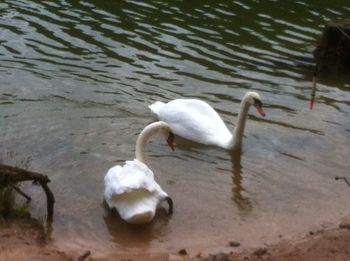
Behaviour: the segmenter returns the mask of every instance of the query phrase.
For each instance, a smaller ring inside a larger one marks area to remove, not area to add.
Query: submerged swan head
[[[157,133],[159,133],[165,137],[167,137],[167,142],[169,146],[173,151],[175,146],[174,137],[170,129],[170,125],[165,122],[161,121],[157,121],[150,124],[145,127],[141,132],[138,137],[137,142],[136,140],[135,155],[136,159],[137,159],[142,162],[145,163],[144,152],[144,148],[149,138]]]
[[[155,181],[153,171],[145,164],[144,153],[144,148],[149,138],[159,132],[165,135],[169,135],[170,128],[166,122],[156,122],[150,124],[144,128],[138,137],[136,144],[136,158],[132,161],[126,161],[122,167],[118,165],[111,168],[107,173],[104,180],[105,182],[105,187],[104,196],[107,203],[110,208],[115,208],[122,219],[131,224],[145,224],[151,222],[154,218],[157,207],[162,201],[166,201],[169,205],[169,214],[172,214],[173,202],[166,192],[162,190],[158,183]],[[173,142],[171,138],[170,142]]]
[[[244,97],[242,101],[249,105],[254,106],[257,110],[262,116],[265,116],[265,113],[263,109],[263,104],[261,100],[260,95],[256,92],[247,92]]]

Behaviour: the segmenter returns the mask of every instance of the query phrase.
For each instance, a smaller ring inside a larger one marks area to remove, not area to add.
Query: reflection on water
[[[30,158],[30,169],[49,175],[56,202],[52,237],[56,243],[99,250],[103,253],[110,251],[170,251],[177,252],[179,247],[196,248],[224,244],[233,238],[246,245],[252,245],[260,240],[266,242],[278,238],[278,234],[293,235],[302,233],[312,225],[335,221],[348,212],[349,189],[333,179],[337,176],[348,177],[348,156],[350,152],[350,102],[349,76],[335,78],[318,76],[316,102],[312,112],[307,107],[314,67],[312,52],[326,22],[336,18],[350,16],[350,10],[344,0],[326,1],[243,1],[196,2],[182,1],[72,1],[4,0],[0,4],[0,151],[2,162],[11,163],[5,155],[8,150],[17,153],[16,159]],[[247,90],[260,92],[268,116],[262,119],[254,111],[250,111],[241,152],[231,154],[218,148],[202,148],[185,143],[173,152],[168,149],[164,140],[155,137],[146,147],[148,163],[155,173],[157,181],[174,199],[174,215],[168,219],[161,210],[150,226],[136,229],[124,224],[118,217],[101,206],[103,195],[103,177],[111,166],[134,157],[134,148],[137,135],[147,124],[155,120],[147,106],[157,100],[166,101],[183,97],[193,97],[205,100],[217,110],[231,130],[238,112],[240,100]],[[41,201],[41,192],[29,187],[27,192],[33,197],[32,212],[37,217],[45,213],[45,202]]]
[[[144,225],[138,225],[138,226],[127,224],[119,217],[118,213],[114,210],[110,210],[106,204],[103,204],[104,212],[104,221],[108,229],[109,234],[112,236],[113,240],[119,246],[124,248],[122,249],[137,249],[140,245],[144,248],[148,248],[151,241],[156,239],[162,236],[163,232],[167,228],[168,220],[172,217],[167,214],[167,210],[161,206],[157,211],[154,220],[150,224]]]
[[[240,149],[231,154],[232,170],[232,179],[233,183],[232,192],[232,199],[235,203],[236,204],[238,209],[242,215],[247,214],[252,211],[252,204],[249,199],[250,198],[243,194],[245,194],[245,190],[243,184],[243,176],[244,174],[242,170],[243,169],[241,163],[241,153],[242,153],[241,149]]]
[[[1,151],[0,154],[0,164],[4,164],[5,163],[9,165],[18,167],[24,169],[29,169],[32,161],[32,158],[29,156],[25,157],[19,153],[12,151]]]

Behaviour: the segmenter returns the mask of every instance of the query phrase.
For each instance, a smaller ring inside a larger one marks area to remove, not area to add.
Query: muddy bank
[[[266,245],[262,242],[260,248],[250,249],[246,249],[237,242],[228,242],[224,252],[219,251],[214,254],[203,254],[200,250],[197,254],[187,253],[186,249],[181,249],[176,253],[147,254],[129,255],[121,255],[117,253],[104,257],[98,256],[86,249],[82,249],[79,253],[68,252],[64,249],[58,249],[47,235],[47,231],[41,226],[25,219],[17,219],[8,221],[0,220],[0,260],[131,260],[135,261],[140,260],[184,260],[199,261],[260,260],[285,260],[289,261],[306,260],[327,260],[344,261],[350,259],[350,217],[344,219],[337,227],[310,231],[306,231],[305,237],[292,240],[282,240],[278,243],[274,245]]]
[[[50,240],[47,236],[47,234],[42,225],[28,218],[17,218],[9,220],[0,219],[0,260],[69,260],[73,257],[63,251],[57,249],[52,245]]]
[[[241,251],[234,250],[230,253],[224,253],[193,258],[190,260],[203,261],[239,261],[243,260],[247,261],[264,260],[277,261],[281,260],[288,261],[312,261],[316,260],[321,261],[326,261],[330,260],[337,261],[343,261],[350,260],[350,218],[346,218],[340,223],[338,227],[330,229],[325,229],[313,231],[309,231],[304,238],[292,240],[283,240],[274,245],[262,245],[261,247],[254,249],[244,249]]]

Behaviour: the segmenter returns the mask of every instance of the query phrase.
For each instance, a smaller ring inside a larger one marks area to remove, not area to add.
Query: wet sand
[[[122,255],[117,253],[106,256],[96,256],[93,252],[88,249],[72,252],[56,247],[53,240],[47,237],[45,231],[41,227],[23,219],[19,219],[7,221],[1,221],[0,238],[0,260],[131,260],[135,261],[140,260],[189,260],[193,261],[222,260],[285,260],[289,261],[304,260],[333,260],[338,261],[350,259],[350,215],[342,220],[339,224],[317,230],[305,231],[305,236],[288,240],[281,238],[280,242],[272,245],[268,245],[261,241],[261,247],[255,248],[246,248],[238,242],[228,242],[226,246],[219,247],[214,249],[205,249],[190,253],[185,249],[180,249],[175,253],[161,253],[130,255]]]

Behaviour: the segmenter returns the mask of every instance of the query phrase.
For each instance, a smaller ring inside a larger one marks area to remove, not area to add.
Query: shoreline
[[[326,260],[343,261],[350,259],[350,216],[342,219],[337,227],[327,228],[322,228],[318,230],[306,231],[304,238],[292,239],[282,239],[278,242],[273,244],[266,244],[262,241],[260,247],[254,248],[247,248],[240,246],[239,242],[229,242],[230,247],[219,248],[215,251],[202,251],[209,252],[204,254],[199,252],[194,255],[187,253],[186,249],[181,249],[176,253],[162,253],[129,255],[116,253],[101,257],[86,249],[72,252],[59,248],[48,239],[42,226],[29,221],[26,219],[11,219],[6,221],[2,220],[0,226],[0,260],[131,260],[135,261],[140,260],[173,260],[210,261],[214,260],[219,261],[228,261],[233,260],[237,261],[258,260],[284,260],[288,261],[307,260]]]

